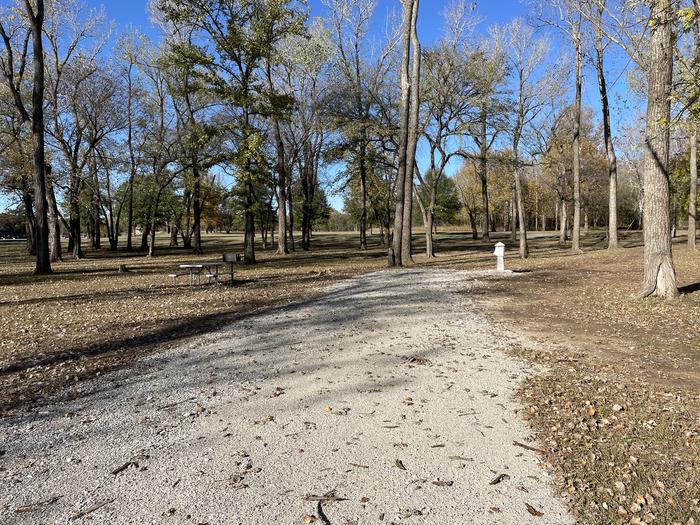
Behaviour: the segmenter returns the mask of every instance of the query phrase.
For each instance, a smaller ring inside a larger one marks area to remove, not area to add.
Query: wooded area
[[[463,224],[485,240],[496,229],[508,229],[520,243],[520,257],[528,257],[527,231],[553,229],[578,253],[582,229],[608,227],[608,248],[616,249],[618,228],[645,230],[647,271],[641,295],[677,296],[670,239],[687,226],[689,246],[696,243],[697,175],[696,117],[698,9],[696,3],[552,0],[530,5],[531,18],[491,27],[486,36],[476,31],[475,3],[459,0],[445,8],[442,38],[423,46],[419,41],[417,1],[404,1],[402,23],[387,22],[386,34],[378,41],[370,29],[377,15],[372,0],[324,0],[328,17],[312,19],[304,2],[296,0],[250,2],[154,1],[148,5],[163,37],[156,42],[135,30],[111,38],[107,15],[75,0],[4,5],[2,25],[2,187],[16,205],[6,217],[15,231],[24,227],[29,254],[36,255],[36,273],[50,273],[52,261],[83,257],[83,242],[100,249],[105,236],[110,250],[143,250],[155,257],[154,234],[166,229],[173,245],[202,254],[202,232],[245,231],[245,263],[255,263],[255,236],[282,255],[296,249],[311,250],[313,230],[356,228],[359,249],[367,249],[367,229],[378,228],[393,265],[411,265],[413,223],[425,228],[427,257],[435,256],[432,238],[436,226]],[[611,127],[609,87],[626,74],[630,97],[647,101],[647,113],[638,120]],[[627,58],[628,67],[612,81],[604,63]],[[599,93],[599,112],[582,104],[584,89]],[[329,192],[342,191],[344,211],[330,207]],[[595,72],[596,83],[582,81],[584,70]],[[68,238],[67,254],[61,249],[61,237]]]

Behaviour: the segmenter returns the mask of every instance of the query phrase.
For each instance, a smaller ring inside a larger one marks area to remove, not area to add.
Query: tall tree
[[[414,4],[413,0],[402,0],[403,15],[401,47],[402,51],[399,75],[401,92],[398,137],[398,167],[395,186],[396,203],[393,241],[389,253],[389,264],[398,266],[402,266],[403,221],[404,213],[407,166],[408,134],[410,116],[410,69],[411,29]]]
[[[601,104],[603,137],[608,165],[609,183],[608,218],[608,249],[618,249],[618,226],[617,195],[618,191],[617,158],[612,137],[608,91],[605,73],[604,62],[605,52],[607,45],[604,41],[603,22],[603,16],[606,5],[606,0],[589,0],[589,7],[593,24],[595,56],[595,67],[597,75]]]
[[[14,33],[6,31],[4,23],[0,20],[0,35],[5,47],[5,54],[0,60],[0,66],[17,109],[25,125],[31,125],[33,148],[32,158],[33,170],[34,212],[36,244],[36,255],[35,274],[52,274],[49,247],[48,205],[46,194],[46,170],[44,124],[44,105],[45,73],[43,39],[45,12],[44,0],[23,0],[24,13],[30,31],[20,38],[20,53],[15,64],[15,47],[17,40],[13,41]],[[26,107],[22,91],[23,78],[27,61],[29,36],[31,34],[33,71],[32,107],[30,115]],[[21,25],[16,30],[22,33]]]
[[[678,294],[675,269],[672,254],[669,187],[670,183],[669,158],[670,144],[671,98],[673,76],[674,55],[673,36],[673,17],[672,0],[652,0],[650,18],[651,31],[649,68],[648,73],[648,100],[646,116],[646,130],[644,160],[644,247],[645,257],[643,286],[641,296],[655,295],[662,298],[675,298]]]
[[[535,37],[534,31],[519,19],[516,19],[499,30],[494,28],[494,36],[506,50],[506,54],[513,87],[513,106],[511,112],[511,128],[515,198],[519,229],[519,252],[521,258],[528,258],[527,227],[528,221],[526,216],[523,195],[522,170],[527,159],[523,159],[523,147],[533,126],[540,127],[543,123],[538,120],[552,99],[559,95],[561,79],[559,69],[551,65],[549,74],[542,74],[537,77],[547,57],[549,45],[546,40]]]

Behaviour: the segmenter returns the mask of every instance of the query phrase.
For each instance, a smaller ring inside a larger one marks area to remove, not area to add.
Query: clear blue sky
[[[88,0],[88,4],[94,6],[103,6],[109,17],[117,22],[122,28],[130,25],[139,26],[147,33],[150,26],[144,0]],[[502,23],[515,17],[526,15],[518,0],[482,0],[477,7],[477,12],[484,20],[483,27],[496,23]],[[440,34],[442,23],[441,14],[447,1],[443,0],[421,0],[419,28],[421,38],[428,42],[432,41]],[[379,26],[387,13],[393,11],[400,12],[400,0],[377,0],[376,16]],[[307,0],[312,10],[312,16],[321,16],[327,11],[320,0]]]

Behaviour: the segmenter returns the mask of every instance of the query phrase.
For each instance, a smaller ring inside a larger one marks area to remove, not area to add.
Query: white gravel
[[[90,382],[88,394],[76,400],[56,403],[24,417],[0,420],[0,523],[217,524],[302,524],[306,515],[317,517],[316,524],[573,524],[535,452],[513,445],[514,441],[530,443],[530,433],[520,419],[512,390],[531,370],[499,351],[509,342],[475,307],[467,292],[478,274],[446,270],[381,271],[331,287],[323,298],[251,316],[187,345]],[[325,520],[308,496],[321,496],[332,491],[342,500],[322,503]],[[502,473],[508,476],[496,485],[489,484]],[[526,504],[544,514],[533,517]]]

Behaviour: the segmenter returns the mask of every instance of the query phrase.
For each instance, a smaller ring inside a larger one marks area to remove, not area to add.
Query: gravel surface
[[[531,370],[499,351],[509,342],[474,306],[468,291],[482,274],[445,270],[382,271],[335,285],[322,298],[253,315],[177,349],[139,362],[131,368],[101,377],[85,386],[88,391],[76,400],[55,403],[22,417],[0,420],[0,524],[34,523],[316,524],[573,524],[534,451],[515,445],[514,441],[536,447],[518,414],[512,391]]]

